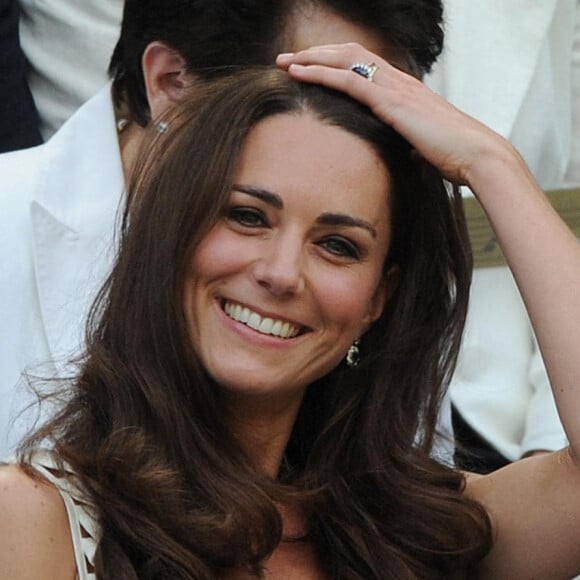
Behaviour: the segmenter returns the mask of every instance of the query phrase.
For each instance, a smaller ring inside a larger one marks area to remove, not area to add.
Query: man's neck
[[[122,119],[117,119],[118,139],[124,177],[126,184],[130,182],[131,176],[144,135],[145,129],[136,123]]]

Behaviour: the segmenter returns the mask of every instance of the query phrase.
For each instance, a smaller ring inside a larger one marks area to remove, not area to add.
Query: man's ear
[[[156,41],[149,44],[144,51],[142,59],[142,67],[147,97],[152,119],[156,119],[167,110],[170,105],[180,99],[185,88],[191,84],[192,76],[187,73],[185,60],[176,50],[161,42]]]
[[[400,278],[400,269],[397,264],[393,264],[383,276],[377,288],[369,306],[369,310],[363,320],[363,331],[361,335],[382,315],[384,308],[392,296],[399,284]]]

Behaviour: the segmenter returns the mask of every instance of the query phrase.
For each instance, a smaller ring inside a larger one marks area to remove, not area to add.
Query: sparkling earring
[[[359,339],[356,339],[353,343],[349,348],[347,352],[346,359],[346,363],[351,369],[359,365],[360,359],[360,351],[358,347],[360,343]]]
[[[126,118],[119,118],[116,123],[117,131],[118,133],[122,133],[126,128],[129,124],[129,120]]]
[[[165,121],[161,121],[157,123],[156,128],[157,132],[160,134],[164,134],[168,132],[169,128],[169,123]]]

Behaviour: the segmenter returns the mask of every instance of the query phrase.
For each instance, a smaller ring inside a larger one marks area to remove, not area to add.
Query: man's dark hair
[[[442,0],[137,0],[126,0],[120,37],[111,59],[109,72],[114,82],[113,93],[116,103],[124,102],[132,119],[143,126],[148,123],[150,116],[141,63],[144,50],[151,42],[160,41],[177,51],[185,60],[189,72],[204,80],[224,75],[240,66],[273,64],[277,53],[292,49],[292,17],[300,10],[318,6],[334,12],[347,20],[366,28],[384,41],[385,47],[396,52],[410,72],[420,76],[429,71],[434,61],[441,51],[443,41]]]

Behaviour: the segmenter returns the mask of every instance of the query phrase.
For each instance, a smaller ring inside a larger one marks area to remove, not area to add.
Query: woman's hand
[[[344,92],[369,107],[376,116],[391,126],[411,143],[422,156],[439,169],[446,178],[456,183],[472,186],[478,169],[487,161],[498,158],[504,162],[511,159],[518,164],[518,156],[509,143],[493,131],[454,107],[415,78],[399,70],[358,44],[350,44],[318,46],[296,53],[278,55],[277,64],[298,80],[320,84]],[[373,63],[378,67],[372,81],[352,71],[351,66],[356,63]]]

